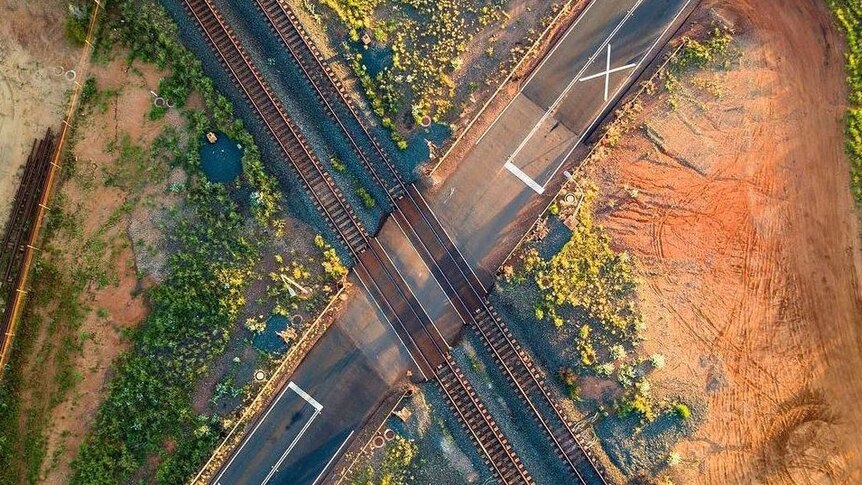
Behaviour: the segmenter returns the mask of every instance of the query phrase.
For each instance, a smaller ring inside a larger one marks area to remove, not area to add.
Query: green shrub
[[[98,90],[97,83],[95,78],[91,76],[86,80],[81,89],[79,101],[82,106],[87,105],[95,100],[98,95]]]
[[[64,29],[67,40],[72,44],[79,47],[84,45],[86,40],[88,23],[88,19],[86,15],[81,17],[71,14],[66,17],[65,22]]]
[[[156,121],[163,118],[167,113],[169,109],[165,106],[156,106],[154,105],[148,113],[147,118],[152,121]]]
[[[243,221],[229,201],[224,186],[205,183],[193,187],[189,199],[195,214],[192,218],[179,221],[173,243],[180,248],[169,258],[170,276],[166,282],[150,291],[152,312],[134,336],[134,349],[116,364],[116,375],[96,416],[94,425],[73,465],[72,484],[119,483],[128,480],[150,455],[160,452],[165,440],[170,439],[178,443],[178,450],[157,468],[157,476],[187,477],[209,452],[217,439],[220,430],[208,426],[206,433],[194,432],[202,426],[191,407],[191,394],[197,381],[208,371],[210,362],[224,351],[232,326],[245,302],[243,294],[259,257],[259,250],[250,243]]]
[[[244,294],[260,255],[256,232],[273,223],[271,218],[279,209],[280,193],[276,180],[265,171],[257,146],[241,121],[233,119],[233,106],[215,91],[212,81],[204,76],[199,61],[179,42],[176,26],[161,6],[152,0],[119,0],[109,4],[107,34],[130,50],[129,56],[172,71],[159,85],[160,94],[181,108],[193,89],[202,95],[206,111],[185,111],[187,146],[181,150],[176,132],[156,139],[152,145],[174,155],[191,173],[199,169],[198,149],[204,132],[215,127],[243,146],[243,179],[252,189],[252,211],[258,225],[249,225],[223,185],[207,183],[202,177],[192,177],[182,190],[187,209],[179,214],[169,245],[177,249],[168,258],[169,278],[148,292],[152,310],[145,323],[132,333],[133,348],[116,363],[114,377],[73,466],[72,484],[124,483],[137,474],[151,456],[160,456],[159,464],[140,480],[164,483],[185,483],[212,451],[221,431],[218,420],[196,414],[191,405],[191,393],[216,357],[224,352],[245,299]],[[329,259],[335,273],[343,270],[334,257]],[[173,453],[163,449],[167,441],[177,444]],[[149,115],[157,119],[164,113],[154,108]],[[117,183],[124,181],[123,174],[116,174]]]
[[[355,192],[362,202],[365,207],[370,209],[376,207],[376,202],[369,192],[364,188],[360,187],[361,188],[357,188]]]
[[[716,28],[708,38],[702,42],[689,38],[685,38],[683,46],[671,63],[671,68],[678,72],[690,69],[698,69],[721,60],[728,54],[732,39],[730,32]]]
[[[408,471],[418,452],[418,448],[415,443],[400,436],[396,436],[395,440],[386,445],[383,457],[378,466],[374,466],[370,464],[357,468],[350,478],[350,484],[355,485],[405,485],[408,481]]]
[[[862,208],[862,5],[856,0],[826,0],[830,7],[838,24],[843,31],[847,42],[846,61],[847,84],[849,89],[848,101],[850,106],[845,116],[846,149],[851,167],[851,187],[858,207]]]
[[[633,265],[627,254],[614,251],[610,244],[610,238],[602,228],[594,223],[592,217],[592,202],[596,194],[592,189],[587,195],[579,215],[579,224],[574,230],[570,239],[557,254],[549,260],[540,259],[537,252],[528,252],[524,257],[524,269],[532,275],[541,292],[539,306],[543,311],[542,315],[549,318],[557,326],[563,325],[564,321],[557,312],[563,305],[583,310],[610,332],[635,333],[640,317],[633,304],[636,281],[633,271]]]
[[[684,421],[688,421],[691,417],[691,411],[689,407],[684,403],[677,403],[674,407],[674,412]]]
[[[346,170],[346,165],[342,162],[337,158],[337,157],[334,156],[330,157],[330,163],[335,171],[339,173],[344,173]]]

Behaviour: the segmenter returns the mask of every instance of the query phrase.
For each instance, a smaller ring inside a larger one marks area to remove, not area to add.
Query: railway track
[[[382,312],[404,344],[423,376],[438,382],[450,406],[467,429],[471,438],[482,453],[492,471],[505,484],[533,485],[533,480],[496,423],[449,354],[449,345],[428,317],[380,243],[369,236],[337,187],[309,148],[307,143],[294,126],[227,24],[210,0],[185,0],[187,6],[222,63],[277,142],[317,207],[325,216],[357,261],[355,268],[361,282],[369,291]],[[389,192],[394,199],[398,197],[397,192]]]
[[[323,58],[321,54],[302,26],[292,9],[280,0],[255,0],[257,6],[268,20],[271,28],[289,51],[302,72],[309,81],[321,103],[326,107],[327,113],[336,123],[365,167],[380,186],[384,188],[393,202],[403,197],[407,188],[379,141],[370,132],[363,122],[345,87]],[[353,119],[361,132],[361,137],[369,144],[364,148],[360,146],[361,140],[345,124],[338,112],[339,107],[346,109],[343,113]],[[365,152],[369,146],[373,155],[377,158],[378,164],[374,165]],[[383,175],[378,171],[381,167],[386,171]]]
[[[219,56],[220,62],[228,71],[232,79],[241,90],[288,160],[317,209],[326,216],[327,221],[352,254],[360,254],[367,248],[369,235],[333,180],[323,167],[295,126],[287,116],[283,107],[273,94],[221,15],[209,0],[187,0],[186,5],[198,23],[207,39]]]
[[[421,350],[413,355],[420,369],[426,369],[423,373],[430,372],[440,387],[449,407],[468,432],[468,436],[480,452],[487,465],[502,484],[534,485],[534,481],[494,419],[488,411],[456,362],[452,358],[449,347],[442,335],[430,329],[435,328],[385,253],[385,249],[374,239],[373,250],[361,256],[360,264],[355,268],[360,279],[372,295],[389,322],[394,326],[401,326],[403,331],[398,333],[409,341],[408,348],[414,346]],[[381,252],[386,259],[379,262],[379,266],[365,263],[365,259]],[[387,280],[376,277],[370,272],[377,268],[381,268],[394,277]],[[428,342],[414,342],[418,338]]]
[[[47,189],[47,180],[56,138],[49,128],[44,138],[34,141],[18,187],[0,247],[0,295],[2,307],[2,321],[0,321],[0,362],[6,362],[13,335],[12,326],[12,302],[15,292],[19,289],[27,244],[36,228],[35,218],[43,192]]]
[[[497,364],[540,424],[560,456],[581,484],[608,485],[608,481],[588,447],[584,446],[575,425],[567,419],[545,382],[544,377],[529,355],[517,342],[508,327],[486,299],[487,292],[415,186],[405,184],[378,141],[367,130],[343,86],[326,63],[289,6],[278,0],[256,0],[257,4],[308,80],[330,116],[339,126],[355,152],[372,176],[388,193],[394,206],[393,217],[417,249],[464,321],[471,326],[494,357]],[[373,164],[360,142],[347,127],[337,112],[337,105],[343,106],[359,127],[371,154],[378,162]]]

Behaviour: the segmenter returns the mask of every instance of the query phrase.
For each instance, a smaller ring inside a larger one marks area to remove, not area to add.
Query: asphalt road
[[[665,32],[692,7],[688,0],[594,0],[506,109],[439,189],[425,197],[482,281],[490,287],[501,254],[507,253],[521,237],[525,221],[532,221],[548,200],[543,188],[555,185],[571,150],[595,124],[599,115],[615,102],[616,95],[630,83],[638,68],[660,49]],[[348,446],[352,438],[411,365],[410,357],[366,293],[361,290],[339,319],[310,352],[276,400],[215,481],[223,485],[271,483],[297,485],[316,485]],[[380,241],[450,343],[461,327],[448,302],[420,259],[390,218],[381,232]]]
[[[285,386],[231,459],[214,481],[223,485],[246,484],[314,484],[334,462],[333,456],[347,447],[346,442],[364,423],[410,366],[409,358],[365,292],[360,291],[348,303],[341,316],[314,347],[290,378],[291,387]],[[355,277],[353,283],[361,288]]]
[[[574,164],[571,155],[598,123],[600,116],[615,103],[643,67],[653,58],[697,2],[690,0],[594,0],[559,41],[544,60],[525,82],[520,92],[485,131],[453,173],[428,197],[433,208],[460,249],[485,284],[491,285],[497,267],[522,236],[523,228],[532,222],[547,203],[547,195],[560,187],[567,164]]]

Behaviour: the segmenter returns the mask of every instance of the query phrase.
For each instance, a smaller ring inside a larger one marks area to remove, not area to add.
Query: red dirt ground
[[[734,26],[736,43],[743,56],[731,69],[703,72],[687,77],[673,96],[679,106],[671,109],[667,92],[643,101],[645,108],[611,154],[588,169],[605,194],[596,211],[619,248],[635,254],[644,283],[640,295],[646,320],[650,323],[645,351],[666,353],[668,365],[653,386],[688,389],[690,401],[704,403],[704,420],[691,437],[676,447],[684,461],[667,474],[677,483],[749,484],[862,483],[862,325],[860,226],[849,188],[849,166],[843,150],[842,116],[845,100],[842,42],[823,1],[771,2],[738,0],[706,2]]]

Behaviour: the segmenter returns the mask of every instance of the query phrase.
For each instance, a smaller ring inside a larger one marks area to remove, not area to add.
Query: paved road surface
[[[465,256],[484,282],[490,284],[495,270],[521,237],[524,223],[529,224],[548,201],[543,192],[561,186],[565,162],[573,163],[569,156],[595,126],[598,119],[632,81],[636,74],[656,53],[693,6],[693,0],[594,0],[525,83],[520,92],[484,133],[459,166],[430,197],[432,206]]]
[[[349,437],[361,427],[368,414],[378,406],[396,382],[410,366],[408,357],[366,293],[360,291],[343,311],[343,316],[325,334],[291,377],[292,386],[284,388],[226,468],[218,475],[215,482],[224,485],[273,483],[296,484],[312,484],[324,470]]]
[[[620,89],[626,86],[642,61],[660,47],[663,34],[690,4],[685,0],[594,0],[517,96],[438,191],[428,197],[432,207],[484,283],[490,283],[498,261],[489,260],[488,253],[506,252],[519,240],[518,223],[534,218],[542,207],[544,187],[552,186],[567,153],[577,144]],[[225,485],[275,483],[295,485],[315,485],[331,466],[399,378],[411,365],[409,356],[365,292],[361,292],[337,323],[318,343],[291,378],[293,386],[286,387],[216,482]],[[428,312],[450,342],[461,327],[444,295],[391,219],[381,231],[381,240]]]

